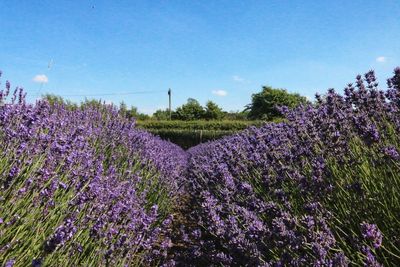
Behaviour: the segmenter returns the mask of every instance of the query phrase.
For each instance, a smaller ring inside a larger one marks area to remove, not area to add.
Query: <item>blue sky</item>
[[[3,78],[25,88],[31,101],[37,98],[38,94],[49,92],[60,95],[73,95],[66,98],[76,101],[84,99],[83,95],[104,94],[117,94],[100,96],[104,100],[118,103],[123,100],[129,105],[137,106],[141,112],[149,113],[168,106],[167,88],[173,88],[173,107],[181,105],[190,97],[197,99],[203,104],[208,100],[213,100],[227,110],[240,110],[251,101],[251,94],[258,92],[263,84],[285,89],[311,97],[317,92],[323,93],[331,86],[340,90],[358,74],[374,68],[383,86],[385,80],[400,63],[400,0],[366,1],[287,1],[283,0],[269,1],[127,1],[105,1],[87,0],[75,1],[29,0],[9,1],[2,0],[0,4],[0,68],[3,72]],[[123,94],[143,91],[153,93],[139,94]]]

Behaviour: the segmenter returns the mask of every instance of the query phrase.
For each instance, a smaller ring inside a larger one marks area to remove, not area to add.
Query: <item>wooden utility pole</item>
[[[169,118],[171,121],[172,116],[171,103],[171,91],[170,87],[168,91],[169,101]]]

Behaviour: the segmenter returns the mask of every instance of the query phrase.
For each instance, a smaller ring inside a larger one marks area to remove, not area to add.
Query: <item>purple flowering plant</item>
[[[144,262],[155,265],[165,257],[171,232],[172,210],[182,190],[182,176],[186,166],[186,153],[177,146],[136,128],[134,122],[119,116],[115,107],[107,105],[87,105],[75,110],[71,110],[62,105],[51,105],[42,99],[31,105],[25,102],[23,89],[17,88],[7,101],[10,91],[10,83],[6,81],[6,88],[0,92],[0,187],[0,261],[17,266],[31,266],[33,261],[46,266],[59,266],[66,262],[74,266],[94,266],[110,264],[138,265]]]
[[[282,123],[271,123],[259,128],[252,127],[241,133],[189,149],[188,191],[192,193],[192,202],[196,207],[190,215],[193,221],[198,222],[198,228],[212,245],[203,246],[200,239],[195,245],[198,249],[190,256],[210,265],[245,266],[332,266],[363,265],[371,262],[388,265],[400,265],[399,221],[400,207],[400,165],[398,153],[400,146],[400,68],[395,68],[394,77],[388,80],[388,88],[384,91],[379,88],[373,71],[356,77],[356,83],[346,86],[344,97],[331,89],[323,96],[316,96],[316,103],[291,110],[281,106],[281,110],[287,117]]]
[[[73,266],[115,265],[120,266],[394,266],[400,265],[400,68],[396,68],[384,91],[378,84],[373,71],[356,77],[356,83],[346,85],[343,96],[331,89],[311,104],[293,109],[279,107],[286,118],[280,123],[267,123],[215,141],[202,144],[185,151],[172,144],[135,127],[135,122],[122,117],[114,106],[89,103],[73,109],[41,100],[33,104],[25,103],[23,89],[17,88],[12,94],[10,82],[6,82],[4,90],[0,90],[0,262],[13,266],[57,266],[66,262]]]

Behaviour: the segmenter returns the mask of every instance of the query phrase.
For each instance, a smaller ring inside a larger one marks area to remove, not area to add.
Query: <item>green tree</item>
[[[249,111],[247,110],[243,111],[235,111],[225,112],[224,117],[224,119],[229,120],[248,120],[248,117]]]
[[[93,108],[101,110],[104,109],[106,104],[100,99],[91,99],[85,98],[85,100],[81,102],[79,106],[82,110],[86,108]]]
[[[223,119],[225,115],[222,109],[215,103],[211,101],[207,101],[204,114],[204,118],[208,120],[219,120]]]
[[[252,95],[252,103],[246,106],[246,110],[249,111],[248,115],[250,119],[263,119],[270,120],[274,118],[281,117],[282,115],[277,108],[279,106],[286,106],[289,108],[293,108],[301,104],[305,104],[310,102],[306,98],[296,93],[290,93],[283,89],[275,89],[269,86],[264,86],[261,92]]]
[[[153,118],[157,120],[169,120],[170,118],[169,111],[168,109],[164,110],[161,109],[157,110],[153,113]]]
[[[54,105],[62,105],[66,107],[68,109],[72,109],[70,110],[77,109],[78,107],[78,105],[69,100],[66,100],[62,97],[57,95],[51,94],[44,94],[46,95],[42,95],[42,98],[48,101],[49,104],[53,106]]]
[[[47,100],[47,102],[51,105],[60,104],[62,104],[60,105],[65,104],[65,99],[64,101],[63,97],[57,95],[51,94],[44,94],[46,95],[42,95],[42,98],[46,100]]]
[[[192,98],[187,99],[187,103],[182,105],[182,106],[177,108],[175,112],[174,111],[172,115],[173,119],[184,120],[194,120],[203,119],[204,117],[205,112],[204,108],[200,105],[198,101]]]
[[[119,108],[119,112],[122,116],[127,117],[128,115],[128,109],[127,104],[123,101],[121,102],[120,103]]]
[[[131,107],[128,111],[127,109],[126,116],[129,118],[134,118],[138,120],[145,120],[150,119],[150,116],[146,114],[142,113],[138,111],[137,107],[133,106],[131,106]]]

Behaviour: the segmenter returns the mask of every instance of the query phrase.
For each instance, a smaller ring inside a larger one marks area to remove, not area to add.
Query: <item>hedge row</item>
[[[205,121],[201,120],[191,121],[181,121],[177,120],[167,121],[153,121],[137,121],[137,127],[149,130],[185,130],[211,130],[232,131],[236,131],[243,130],[253,125],[256,126],[260,126],[266,122],[262,121],[245,121],[235,120],[213,121]]]
[[[238,131],[220,130],[184,130],[162,129],[148,129],[148,131],[156,135],[160,136],[163,140],[168,140],[176,144],[185,149],[195,146],[201,143],[221,138],[221,137],[233,134]]]

